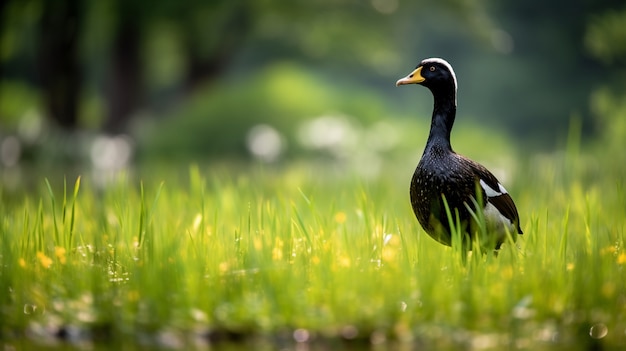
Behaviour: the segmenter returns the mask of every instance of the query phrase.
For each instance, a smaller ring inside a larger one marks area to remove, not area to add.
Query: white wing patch
[[[495,228],[500,231],[507,227],[510,232],[514,232],[515,229],[511,220],[502,215],[498,209],[490,203],[488,203],[483,210],[485,221],[490,227]]]
[[[486,182],[481,179],[480,178],[479,182],[481,186],[489,198],[490,197],[496,197],[508,193],[506,189],[499,183],[498,184],[498,191],[495,190],[488,185],[487,186]]]

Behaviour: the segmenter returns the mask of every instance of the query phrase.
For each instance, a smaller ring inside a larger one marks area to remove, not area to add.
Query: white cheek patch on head
[[[450,73],[452,77],[454,82],[455,94],[455,105],[456,103],[456,94],[458,89],[458,85],[456,76],[454,71],[452,67],[446,60],[439,58],[430,58],[422,61],[421,64],[422,65],[426,64],[430,62],[433,63],[437,63],[442,65],[445,66]]]
[[[499,183],[498,184],[498,190],[495,190],[488,185],[487,186],[486,182],[481,179],[478,181],[488,197],[495,197],[503,195],[508,193],[506,189]]]

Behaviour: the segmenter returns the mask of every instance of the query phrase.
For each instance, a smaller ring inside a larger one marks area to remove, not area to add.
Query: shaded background
[[[573,128],[586,139],[620,145],[626,134],[624,93],[626,66],[626,6],[620,1],[574,0],[564,4],[535,0],[520,2],[449,0],[437,2],[388,0],[350,0],[286,1],[272,0],[90,1],[0,0],[0,167],[6,170],[31,165],[46,167],[86,164],[101,170],[117,170],[133,162],[237,159],[273,162],[308,157],[324,157],[343,160],[357,159],[367,167],[402,152],[419,154],[425,141],[432,106],[429,92],[412,87],[397,90],[393,82],[410,72],[423,57],[444,57],[454,66],[459,82],[459,112],[453,136],[467,141],[465,148],[472,155],[472,138],[482,141],[474,148],[483,150],[485,139],[491,142],[486,154],[506,146],[536,152],[562,147]]]

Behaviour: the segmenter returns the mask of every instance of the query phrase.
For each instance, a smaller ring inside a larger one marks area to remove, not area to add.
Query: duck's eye
[[[434,66],[430,66],[429,69],[432,73],[433,72],[436,70],[436,67]]]

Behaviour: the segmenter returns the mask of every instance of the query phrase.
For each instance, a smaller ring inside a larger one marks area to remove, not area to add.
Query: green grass
[[[85,178],[64,181],[41,180],[39,188],[17,200],[0,203],[0,337],[7,346],[24,334],[39,339],[79,330],[90,339],[138,339],[142,335],[178,335],[179,342],[188,343],[188,334],[212,332],[273,340],[295,336],[309,340],[362,340],[366,349],[370,343],[408,343],[441,349],[461,347],[469,349],[547,349],[556,345],[588,350],[599,346],[616,347],[626,345],[626,196],[620,168],[613,166],[608,174],[588,165],[586,157],[573,155],[537,157],[517,164],[516,176],[505,183],[518,205],[525,233],[516,245],[504,245],[498,257],[473,255],[464,266],[457,251],[438,244],[424,233],[411,212],[407,191],[412,168],[387,166],[379,179],[366,180],[351,172],[337,172],[315,165],[292,164],[281,168],[247,167],[238,169],[192,166],[182,175],[152,172],[140,182],[123,175],[102,191]],[[6,191],[0,188],[0,198],[6,197]]]

